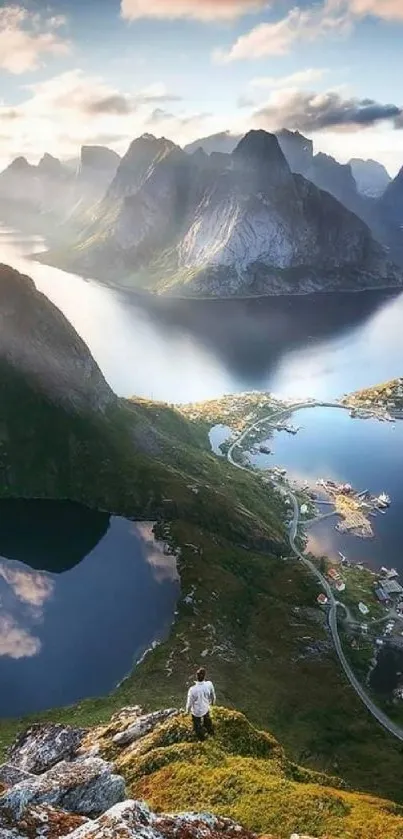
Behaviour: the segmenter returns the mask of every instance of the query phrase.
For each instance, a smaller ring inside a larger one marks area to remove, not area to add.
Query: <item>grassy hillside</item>
[[[294,832],[332,839],[400,839],[403,835],[403,807],[382,799],[349,791],[342,782],[333,777],[305,769],[290,760],[284,750],[273,736],[252,726],[243,714],[216,707],[212,713],[217,734],[203,743],[195,743],[189,718],[184,715],[170,719],[141,740],[123,748],[113,744],[112,738],[119,726],[113,722],[90,735],[89,742],[100,744],[101,755],[114,760],[117,770],[126,778],[129,796],[143,798],[155,809],[161,811],[204,810],[231,817],[260,834],[269,834],[276,839],[287,839]]]

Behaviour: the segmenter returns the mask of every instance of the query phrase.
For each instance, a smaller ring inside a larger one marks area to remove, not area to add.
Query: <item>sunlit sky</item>
[[[81,144],[105,144],[123,154],[131,140],[145,131],[170,138],[181,144],[226,129],[239,133],[257,127],[298,129],[314,139],[315,149],[329,152],[343,162],[354,156],[381,160],[393,175],[403,164],[403,48],[403,0],[270,0],[134,0],[26,0],[25,4],[0,2],[0,167],[22,153],[34,164],[46,150],[62,158],[75,157]]]

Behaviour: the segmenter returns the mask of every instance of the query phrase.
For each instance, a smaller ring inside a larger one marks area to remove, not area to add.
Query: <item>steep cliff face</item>
[[[46,297],[37,291],[32,280],[7,266],[0,264],[0,362],[7,365],[32,383],[35,388],[56,404],[79,413],[94,411],[104,412],[116,399],[83,341],[61,313]]]
[[[390,222],[396,225],[400,228],[403,226],[403,166],[402,168],[394,179],[390,182],[379,201],[379,206],[382,213],[388,218]]]
[[[121,164],[105,199],[99,206],[96,219],[61,262],[101,277],[162,293],[222,296],[303,292],[325,289],[351,289],[400,284],[403,276],[389,262],[381,247],[374,242],[366,225],[328,194],[317,189],[305,179],[292,173],[275,136],[263,131],[252,131],[243,138],[231,155],[219,154],[212,160],[201,151],[189,156],[167,140],[158,140],[148,135],[133,143]]]

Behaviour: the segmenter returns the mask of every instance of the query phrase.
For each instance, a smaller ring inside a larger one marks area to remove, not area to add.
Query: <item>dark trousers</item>
[[[198,740],[204,740],[207,734],[214,735],[214,729],[212,721],[209,712],[202,717],[197,717],[192,715],[193,726],[195,734]]]

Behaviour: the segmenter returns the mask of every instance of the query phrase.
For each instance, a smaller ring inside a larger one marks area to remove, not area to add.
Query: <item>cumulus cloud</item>
[[[12,616],[7,614],[0,615],[0,656],[6,656],[14,659],[18,659],[28,657],[32,657],[38,654],[41,648],[41,643],[40,639],[32,635],[22,627],[18,625]]]
[[[238,38],[228,51],[218,49],[214,54],[215,60],[225,63],[236,60],[247,59],[251,60],[268,56],[279,56],[289,53],[294,45],[298,42],[303,41],[313,42],[319,38],[335,33],[339,34],[348,32],[351,27],[351,18],[345,3],[338,0],[328,0],[322,5],[304,9],[297,7],[292,8],[286,16],[275,22],[265,22],[258,25],[248,32]]]
[[[397,21],[403,21],[403,5],[402,0],[350,0],[352,11],[357,15],[363,16],[372,15],[386,20]]]
[[[188,143],[197,136],[197,132],[212,133],[217,130],[217,121],[208,122],[207,115],[191,112],[182,103],[178,107],[178,113],[169,113],[163,109],[164,103],[181,103],[180,97],[168,91],[163,83],[156,83],[140,89],[130,91],[120,90],[98,76],[85,75],[81,70],[75,69],[25,87],[27,94],[25,101],[12,108],[6,103],[0,106],[0,169],[5,167],[16,155],[23,155],[35,163],[47,151],[65,158],[76,156],[82,144],[109,144],[120,153],[124,153],[132,139],[146,131],[153,130],[154,125],[179,143]]]
[[[355,131],[375,125],[379,122],[387,120],[394,121],[401,118],[402,109],[393,104],[381,104],[371,99],[345,98],[337,91],[329,91],[322,93],[305,92],[298,90],[286,90],[273,93],[266,105],[254,113],[253,118],[254,125],[271,130],[275,130],[283,127],[309,133],[328,129]]]
[[[390,21],[403,21],[403,0],[324,0],[323,4],[315,4],[305,9],[296,4],[285,16],[274,22],[262,22],[241,36],[226,50],[216,50],[213,56],[217,61],[225,63],[237,60],[251,60],[268,56],[279,56],[289,53],[295,45],[301,42],[312,42],[324,37],[345,35],[352,31],[357,20],[364,17],[373,16]]]
[[[168,19],[183,18],[194,19],[203,21],[230,20],[251,12],[256,12],[263,8],[267,5],[267,0],[121,0],[121,14],[124,19],[131,20],[142,18],[153,18]]]
[[[65,23],[65,18],[61,16],[45,16],[39,13],[30,11],[19,5],[7,5],[0,9],[0,68],[14,74],[20,74],[38,68],[46,55],[59,55],[69,52],[70,44],[60,36],[59,31]]]
[[[327,68],[308,68],[285,76],[257,77],[251,80],[250,85],[253,88],[259,90],[266,90],[272,88],[284,88],[299,87],[312,83],[321,79],[325,74],[329,72]]]

